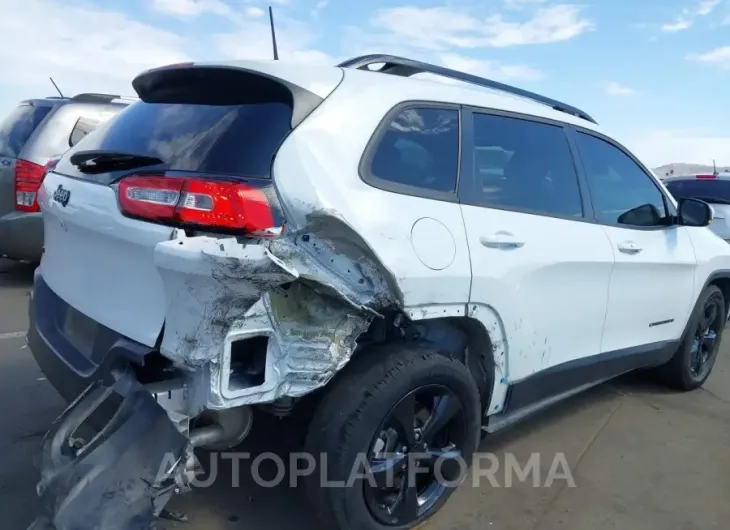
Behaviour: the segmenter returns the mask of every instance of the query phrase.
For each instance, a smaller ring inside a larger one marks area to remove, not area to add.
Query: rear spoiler
[[[242,61],[229,64],[208,64],[182,63],[154,69],[141,73],[133,80],[132,85],[141,100],[150,103],[166,103],[224,105],[234,105],[250,103],[283,102],[293,105],[291,128],[297,127],[337,86],[344,75],[340,68],[326,67],[308,67],[303,71],[301,65],[286,64],[278,61],[271,63],[252,61]]]

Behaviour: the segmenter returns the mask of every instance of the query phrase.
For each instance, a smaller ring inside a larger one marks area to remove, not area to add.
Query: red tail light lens
[[[15,180],[15,195],[16,199],[15,208],[18,211],[31,212],[39,212],[40,210],[37,200],[37,194],[40,187],[47,172],[53,168],[58,162],[58,158],[53,158],[47,163],[45,167],[25,160],[20,159],[16,161],[14,178]]]
[[[717,175],[713,174],[697,174],[696,177],[696,179],[716,179],[717,177]]]
[[[206,230],[222,230],[228,232],[241,232],[260,237],[274,237],[282,233],[282,223],[277,223],[271,203],[266,193],[262,189],[245,183],[187,177],[129,176],[119,182],[119,201],[122,212],[127,216],[167,224],[195,227]]]

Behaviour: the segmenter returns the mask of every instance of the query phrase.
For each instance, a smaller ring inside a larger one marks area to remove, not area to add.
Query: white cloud
[[[251,7],[247,7],[245,11],[246,15],[252,18],[258,18],[263,16],[267,13],[262,9],[258,7],[252,6]]]
[[[528,81],[538,80],[544,78],[544,73],[538,70],[525,65],[513,65],[501,64],[493,61],[479,60],[452,53],[444,53],[439,55],[440,63],[444,66],[449,68],[466,72],[471,74],[503,81],[517,80]]]
[[[373,25],[383,30],[388,34],[406,42],[413,47],[431,50],[447,50],[455,48],[504,47],[520,45],[549,43],[568,40],[594,28],[594,23],[583,17],[579,6],[564,4],[560,4],[537,10],[530,19],[518,22],[505,19],[500,13],[483,19],[478,18],[466,11],[450,7],[419,8],[411,6],[378,10],[372,21]]]
[[[85,91],[109,92],[132,95],[131,80],[135,75],[148,68],[182,61],[190,60],[185,40],[176,34],[140,22],[121,12],[72,2],[60,3],[49,0],[25,0],[21,2],[10,0],[0,0],[0,33],[6,43],[17,43],[11,46],[0,46],[0,61],[6,73],[13,72],[2,79],[2,84],[26,87],[30,90],[49,92],[48,76],[53,76],[64,92],[71,93]],[[42,28],[29,38],[28,28]]]
[[[620,84],[616,82],[610,82],[605,86],[605,90],[607,94],[614,96],[629,96],[635,93],[634,89]]]
[[[681,13],[674,22],[666,23],[660,27],[663,32],[676,32],[686,30],[693,26],[696,18],[709,15],[717,8],[722,0],[698,0],[690,7],[684,8]]]
[[[320,12],[326,8],[329,4],[329,0],[319,0],[312,9],[310,14],[314,17],[318,17]]]
[[[20,99],[28,97],[39,97],[56,94],[47,77],[52,76],[64,93],[72,95],[81,92],[99,92],[135,95],[130,83],[136,75],[149,68],[185,61],[221,58],[272,58],[269,22],[252,6],[230,15],[221,15],[221,35],[183,31],[179,34],[140,21],[130,14],[110,8],[92,5],[85,0],[71,0],[61,3],[56,0],[0,0],[0,32],[5,42],[16,45],[0,46],[0,63],[7,74],[0,81],[0,117]],[[281,58],[333,64],[334,59],[314,48],[318,37],[303,24],[279,16],[277,26]],[[215,1],[186,1],[156,0],[156,8],[166,7],[169,14],[187,20],[199,13],[218,13]],[[28,29],[34,27],[44,29],[29,36]]]
[[[698,15],[703,16],[708,15],[713,12],[716,7],[720,4],[721,0],[704,0],[699,3],[696,11]]]
[[[670,163],[688,163],[711,164],[713,159],[716,159],[718,165],[730,165],[730,136],[712,136],[686,130],[667,130],[652,131],[637,136],[631,146],[633,151],[645,162],[651,167],[656,167]]]
[[[157,11],[175,16],[186,18],[198,16],[204,13],[208,12],[220,15],[226,15],[231,13],[230,7],[220,0],[152,0],[152,7]]]
[[[508,9],[520,9],[533,6],[537,4],[544,4],[549,0],[504,0],[504,6]]]
[[[693,25],[692,21],[680,17],[679,19],[672,23],[668,23],[661,26],[661,30],[665,32],[675,32],[682,31],[688,29]]]
[[[702,54],[691,54],[687,56],[687,59],[694,61],[719,65],[721,68],[730,68],[730,46],[725,46],[714,49]]]

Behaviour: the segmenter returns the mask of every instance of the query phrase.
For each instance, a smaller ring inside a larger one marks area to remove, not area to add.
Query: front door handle
[[[626,242],[618,243],[617,248],[622,252],[628,254],[636,254],[642,251],[644,249],[632,241],[624,241]]]
[[[496,233],[480,237],[480,243],[484,246],[490,248],[518,248],[524,246],[524,241],[517,238],[512,234],[507,232],[498,232]]]

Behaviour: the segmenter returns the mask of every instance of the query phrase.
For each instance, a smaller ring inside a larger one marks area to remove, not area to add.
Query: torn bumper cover
[[[158,244],[155,250],[155,264],[162,279],[167,303],[164,335],[160,348],[161,353],[176,363],[202,375],[201,387],[206,390],[204,403],[199,403],[200,408],[221,409],[248,404],[270,402],[283,396],[298,397],[324,385],[348,362],[356,346],[357,339],[379,314],[377,310],[394,303],[392,292],[384,274],[364,252],[342,253],[332,242],[309,234],[282,238],[261,243],[242,243],[234,238],[224,239],[203,236],[187,237],[179,231],[172,240]],[[236,379],[232,361],[233,343],[263,336],[267,339],[263,384],[247,385]]]
[[[117,530],[149,530],[170,496],[185,485],[184,474],[191,449],[189,442],[180,432],[147,390],[128,372],[108,386],[97,382],[89,386],[52,426],[44,440],[42,450],[41,480],[37,488],[44,509],[29,530],[69,530],[92,529]],[[110,399],[119,404],[116,412],[100,430],[86,434],[87,419]]]

